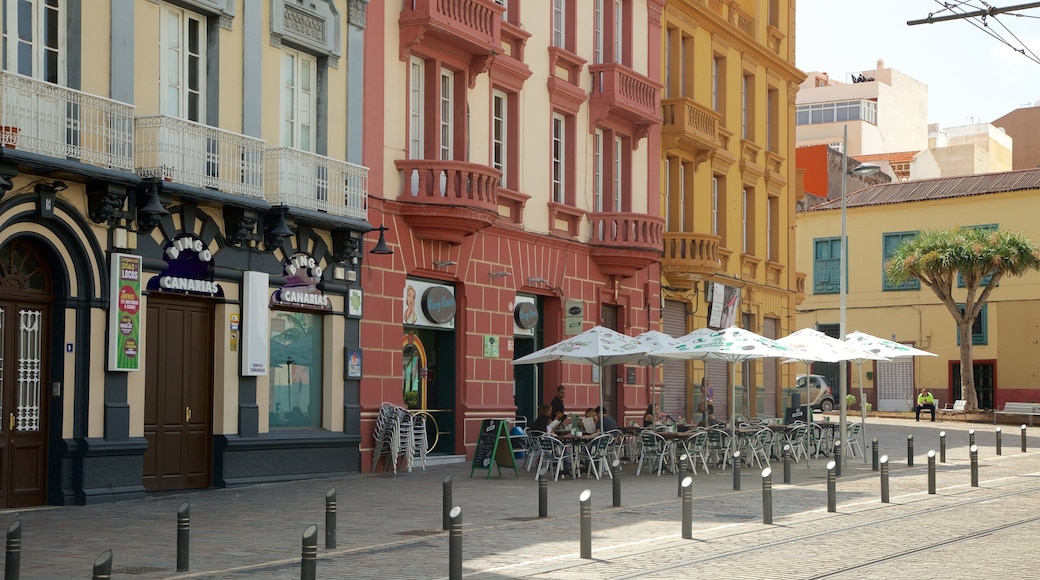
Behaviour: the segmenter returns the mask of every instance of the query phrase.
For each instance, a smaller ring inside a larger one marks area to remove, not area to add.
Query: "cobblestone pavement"
[[[740,491],[733,491],[733,472],[716,470],[693,476],[692,539],[683,539],[677,476],[635,475],[634,465],[623,465],[621,507],[612,507],[612,480],[568,479],[548,482],[548,518],[538,518],[538,488],[533,471],[476,472],[471,478],[469,464],[437,465],[405,474],[376,474],[161,495],[105,505],[0,511],[4,527],[22,521],[21,580],[89,577],[95,558],[106,550],[113,550],[113,579],[192,578],[300,578],[301,537],[310,524],[318,525],[318,578],[446,578],[449,573],[449,535],[442,530],[443,482],[450,475],[454,505],[462,507],[463,575],[475,578],[670,578],[700,574],[754,578],[781,575],[791,578],[858,577],[967,578],[1032,575],[1040,562],[1032,540],[1040,530],[1040,429],[1032,429],[1026,454],[1020,450],[1020,428],[1003,425],[1002,455],[996,456],[994,426],[960,422],[932,423],[901,419],[871,419],[867,439],[877,437],[890,466],[890,504],[880,502],[880,477],[862,457],[849,459],[836,483],[836,512],[827,512],[827,458],[791,466],[791,484],[784,484],[782,464],[773,463],[773,525],[763,525],[762,477],[759,468],[741,470]],[[185,501],[191,508],[190,572],[176,572],[176,514]],[[580,558],[579,493],[591,490],[591,559]],[[337,490],[337,548],[325,549],[325,496],[330,487]],[[936,462],[936,494],[928,494],[927,451],[939,448],[939,432],[946,431],[947,463]],[[967,430],[974,429],[979,452],[978,488],[971,485]],[[907,466],[907,435],[914,435],[914,467]]]

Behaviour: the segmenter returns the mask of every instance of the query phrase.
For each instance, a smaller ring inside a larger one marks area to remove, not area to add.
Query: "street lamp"
[[[850,172],[848,168],[847,141],[847,125],[843,127],[841,198],[841,229],[839,265],[839,340],[846,340],[846,300],[847,256],[846,213],[847,179],[849,175],[866,176],[880,172],[880,166],[869,164],[860,164]],[[847,361],[841,361],[839,379],[839,432],[844,446],[847,430]]]

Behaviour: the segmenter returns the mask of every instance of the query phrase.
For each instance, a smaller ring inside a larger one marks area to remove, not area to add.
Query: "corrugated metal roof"
[[[947,178],[936,178],[876,185],[848,194],[846,200],[846,207],[868,206],[903,203],[1033,189],[1040,189],[1040,168],[1014,171]],[[841,199],[836,199],[812,207],[806,211],[820,211],[841,208]]]

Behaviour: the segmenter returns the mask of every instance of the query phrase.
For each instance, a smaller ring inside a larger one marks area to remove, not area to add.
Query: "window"
[[[917,278],[912,278],[903,283],[898,285],[894,284],[889,281],[885,272],[885,265],[901,244],[914,238],[918,233],[917,231],[907,232],[883,233],[883,254],[882,269],[883,291],[920,290],[920,282]]]
[[[803,125],[817,124],[855,120],[862,120],[871,124],[877,124],[877,102],[868,100],[857,100],[855,101],[848,101],[799,105],[796,110],[796,125]]]
[[[594,134],[593,167],[593,183],[594,205],[594,212],[603,212],[603,141],[604,135],[602,129],[596,129]]]
[[[716,175],[712,177],[711,204],[711,231],[712,235],[720,235],[719,218],[720,207],[719,206],[719,179]]]
[[[822,238],[814,239],[813,289],[814,294],[831,294],[840,292],[840,255],[841,247],[840,238]]]
[[[613,0],[613,49],[612,60],[616,63],[621,63],[623,56],[623,47],[624,11],[623,0]]]
[[[492,91],[492,133],[491,137],[492,147],[492,166],[502,172],[500,184],[505,186],[507,182],[508,170],[507,172],[508,161],[507,157],[508,151],[508,96],[501,91],[496,90]]]
[[[160,80],[161,90],[161,108],[164,114],[201,123],[205,117],[205,107],[206,49],[207,44],[205,19],[200,15],[163,3],[162,28],[160,32],[161,54]]]
[[[51,83],[64,85],[66,81],[65,45],[66,39],[65,0],[3,0],[2,69]]]
[[[604,9],[603,2],[606,0],[595,0],[594,9],[594,53],[593,64],[599,64],[604,62],[603,56],[604,44]]]
[[[314,151],[314,113],[316,109],[316,93],[314,84],[317,76],[317,60],[312,56],[294,50],[284,50],[282,61],[282,123],[281,146],[296,148],[305,151]]]
[[[767,150],[775,152],[779,152],[779,129],[780,125],[779,90],[770,86],[767,92],[767,117],[766,121],[767,139]]]
[[[619,136],[615,136],[614,141],[614,158],[613,163],[614,167],[613,202],[612,211],[617,212],[623,211],[623,202],[622,195],[624,190],[625,166],[625,160],[623,143],[623,139]]]
[[[741,119],[742,117],[742,139],[754,139],[754,76],[750,74],[744,74],[742,78]]]
[[[567,40],[566,34],[567,24],[567,0],[553,0],[552,31],[552,46],[560,48],[567,48],[566,42]]]
[[[721,83],[723,64],[723,59],[718,56],[714,56],[712,60],[711,79],[711,102],[712,110],[719,112],[723,111],[720,107],[722,102],[722,90]]]
[[[987,314],[988,304],[984,304],[973,324],[971,329],[972,341],[972,345],[984,345],[988,344],[988,316]],[[958,306],[962,316],[964,312],[964,304],[959,304]],[[960,346],[960,336],[957,332],[957,345]]]
[[[453,159],[454,116],[454,75],[452,71],[442,69],[440,77],[440,159],[445,160]]]
[[[552,119],[551,175],[552,181],[552,198],[555,203],[566,203],[566,141],[565,143],[567,125],[565,116],[554,112]]]
[[[424,61],[412,56],[410,64],[409,93],[409,156],[413,159],[422,159],[424,154],[424,118],[423,109],[425,101],[424,91],[425,65]]]
[[[779,197],[770,195],[767,200],[767,221],[766,225],[767,235],[767,260],[775,262],[778,262],[778,254],[780,245],[779,232],[780,234],[779,221]]]
[[[743,254],[755,255],[755,192],[754,188],[744,187],[742,194],[742,246],[741,250]]]
[[[322,427],[322,385],[323,317],[316,314],[280,311],[270,311],[270,357],[271,365],[269,395],[269,416],[271,429],[286,428],[304,428],[317,429]]]

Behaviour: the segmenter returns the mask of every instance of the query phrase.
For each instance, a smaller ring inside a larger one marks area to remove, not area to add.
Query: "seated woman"
[[[657,417],[657,412],[655,404],[650,404],[646,410],[643,420],[643,427],[653,427]]]

